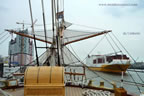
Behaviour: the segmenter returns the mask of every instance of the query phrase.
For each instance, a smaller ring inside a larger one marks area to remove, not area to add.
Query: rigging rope
[[[102,30],[104,31],[105,29],[93,27],[84,25],[72,23],[74,25],[85,27],[93,29],[97,29]]]
[[[107,35],[106,38],[108,42],[114,51],[115,54],[117,54],[115,49],[112,45],[108,38],[107,39]]]
[[[108,35],[114,43],[116,46],[120,51],[121,53],[122,51],[121,50],[114,40],[109,33]]]
[[[117,53],[115,49],[112,45],[112,44],[108,38],[106,37],[107,40],[110,45],[114,51],[114,52],[117,56]],[[122,67],[118,66],[119,67],[121,71],[123,71]],[[124,65],[122,61],[123,60],[119,60],[122,62],[120,63]],[[114,41],[113,40],[113,42],[114,42]],[[121,51],[121,50],[120,49],[120,51]],[[123,81],[123,80],[122,79],[122,81]]]
[[[140,93],[141,93],[141,91],[139,87],[138,87],[136,82],[129,71],[128,72],[128,73],[132,79],[135,83],[135,84],[137,87]],[[115,43],[118,48],[119,48],[110,35],[109,35],[114,43]],[[139,78],[142,80],[138,73],[136,72]],[[123,69],[119,66],[121,70]],[[118,39],[116,40],[120,42]],[[125,46],[122,46],[122,43],[121,46],[123,47]],[[113,32],[112,34],[114,35]],[[126,50],[125,47],[124,49]],[[121,62],[123,65],[122,61]]]
[[[119,43],[124,49],[133,60],[135,62],[136,62],[132,56],[131,55],[122,44],[114,34],[112,32],[112,34]],[[139,87],[137,85],[135,80],[132,76],[130,72],[128,70],[128,72],[130,76],[133,80],[135,83],[135,84],[137,87],[140,93],[141,93],[141,91]],[[144,82],[137,72],[135,71],[138,76],[143,83],[144,83]]]
[[[135,82],[134,78],[131,76],[131,73],[130,75],[132,79],[137,87],[140,93],[141,93],[141,91],[137,84],[139,83]],[[111,84],[112,83],[107,80],[108,79],[102,78],[102,76],[93,71],[91,72],[93,72],[98,76],[100,77]],[[88,66],[83,63],[82,64],[88,68]],[[116,46],[118,47],[117,44]],[[119,80],[118,82],[120,82]],[[112,39],[112,38],[111,37],[111,39]],[[108,39],[108,41],[109,41],[109,40]],[[112,44],[111,43],[111,45],[112,45]],[[94,47],[94,49],[95,49],[95,48]],[[92,49],[92,51],[93,51],[93,50]],[[116,53],[116,52],[115,51],[115,53]],[[110,80],[110,79],[109,78],[109,80]]]
[[[70,54],[70,58],[69,57],[65,52],[64,50],[63,52],[69,60],[70,61],[71,60],[73,63],[73,60]]]
[[[89,35],[94,35],[96,33],[88,33],[90,34],[79,35],[68,37],[65,36],[64,40],[66,38],[72,38],[84,36]]]
[[[1,32],[0,35],[1,35],[5,32]]]
[[[88,54],[91,54],[95,48],[96,48],[105,37],[107,34],[104,34],[104,35],[98,42],[94,47]],[[86,56],[83,60],[82,62],[88,57]]]
[[[4,38],[8,33],[4,34],[1,38],[0,36],[0,40]]]
[[[80,61],[81,61],[81,60],[74,50],[72,46],[71,47],[71,43],[70,46],[72,50],[76,56],[76,58],[77,56]]]
[[[8,75],[8,77],[17,72],[21,70],[22,68],[22,70],[26,68],[26,67],[31,65],[31,64],[35,63],[36,59],[30,62],[31,63],[26,64],[23,66],[21,66],[23,67],[17,70],[18,71],[12,72],[12,73]],[[38,58],[42,57],[45,53],[45,52],[41,54]],[[34,66],[37,64],[33,65]],[[13,79],[13,76],[12,77]]]
[[[9,34],[4,40],[0,42],[0,44],[4,43],[10,36]]]
[[[115,38],[124,49],[132,59],[136,64],[136,62],[132,56],[131,55],[126,49],[123,45],[113,33],[112,33]],[[135,70],[134,68],[134,70],[143,83],[144,83],[144,82],[137,72]],[[132,65],[132,67],[133,67],[133,66]]]
[[[110,35],[111,34],[108,34],[113,42],[114,42],[117,47],[121,52],[123,55],[123,53],[120,49],[116,43]],[[134,67],[132,66],[131,64],[132,68]],[[134,70],[136,73],[135,69]]]
[[[80,61],[77,57],[75,57],[75,55],[73,56],[85,67],[90,71],[97,75],[97,76],[101,78],[110,84],[112,83],[110,81],[106,79],[102,76],[96,73],[95,71],[89,70],[87,65],[82,62],[84,61]],[[73,55],[72,52],[71,54]],[[103,38],[104,38],[104,37],[103,36]],[[68,50],[69,50],[69,49],[68,48]]]

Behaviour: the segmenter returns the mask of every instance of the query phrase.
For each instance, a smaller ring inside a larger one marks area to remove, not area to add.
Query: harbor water
[[[124,74],[123,79],[123,86],[128,92],[129,93],[130,93],[134,94],[139,95],[141,90],[141,92],[144,92],[144,70],[136,70],[132,69],[130,70],[126,70],[128,71]],[[116,87],[121,87],[121,74],[111,73],[101,72],[95,71],[91,71],[87,69],[86,70],[86,79],[88,80],[92,80],[93,82],[93,86],[99,86],[101,80],[102,81],[104,82],[104,86],[109,88],[113,88],[112,84],[110,83],[112,82],[116,82],[114,83],[118,86]],[[83,73],[83,68],[81,67],[70,67],[66,69],[70,71],[69,69],[74,70],[75,70],[75,72]],[[80,80],[82,80],[82,78],[80,77],[77,78]],[[76,81],[78,81],[77,79]]]

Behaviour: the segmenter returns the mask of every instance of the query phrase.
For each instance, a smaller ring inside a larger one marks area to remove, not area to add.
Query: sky
[[[83,25],[108,30],[112,30],[113,34],[115,34],[115,35],[125,47],[134,59],[138,61],[144,61],[144,49],[143,51],[144,45],[144,31],[143,33],[144,27],[144,0],[65,0],[64,2],[64,6],[65,20],[74,24],[71,28],[72,29],[80,29],[84,30],[88,28],[83,27],[79,27],[75,25]],[[8,54],[8,44],[11,38],[12,38],[10,34],[7,32],[3,30],[7,29],[17,29],[23,27],[20,25],[16,24],[16,22],[21,22],[30,23],[30,16],[28,0],[1,0],[0,7],[0,55],[5,56],[9,55]],[[100,54],[108,54],[114,52],[111,47],[106,38],[102,40],[101,44],[98,45],[92,53],[89,53],[103,36],[97,36],[99,37],[92,38],[88,40],[81,41],[74,44],[71,44],[72,47],[78,55],[82,60],[87,56],[87,54],[93,55]],[[35,21],[37,18],[37,24],[42,24],[42,17],[41,0],[31,0],[32,2],[33,16]],[[45,5],[46,21],[47,24],[51,24],[51,5],[50,0],[44,0]],[[120,46],[120,47],[123,52],[123,53],[127,54],[125,50]],[[91,30],[100,31],[97,29],[93,29]],[[30,26],[26,26],[27,29]],[[42,45],[39,42],[38,45]]]

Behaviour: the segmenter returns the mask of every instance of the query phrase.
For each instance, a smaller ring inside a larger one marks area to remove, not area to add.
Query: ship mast
[[[61,1],[62,0],[54,0],[50,1],[52,2],[52,20],[53,28],[52,26],[53,32],[53,37],[54,35],[54,30],[55,32],[54,27],[56,27],[56,36],[53,42],[54,44],[56,42],[57,55],[56,53],[57,56],[58,66],[61,66],[61,60],[60,59],[62,54],[61,50],[62,52],[62,32],[64,27],[63,26],[64,18],[63,13],[64,12],[59,10],[61,6],[59,5]],[[55,26],[54,24],[55,22]]]
[[[45,34],[40,37],[40,35],[35,32],[34,31],[34,24],[32,15],[32,11],[31,4],[30,0],[29,1],[30,8],[32,27],[32,33],[30,34],[26,34],[20,33],[14,30],[9,30],[7,29],[6,31],[22,36],[27,37],[33,39],[34,39],[34,43],[36,48],[34,49],[38,48],[36,46],[36,40],[46,43],[47,52],[46,50],[47,57],[43,62],[42,60],[41,64],[51,66],[62,66],[62,64],[65,64],[64,59],[63,59],[65,54],[64,53],[64,47],[69,44],[84,40],[101,35],[106,34],[112,31],[110,30],[106,30],[99,32],[95,32],[97,33],[87,35],[80,38],[75,38],[69,41],[66,40],[70,38],[69,36],[67,39],[66,35],[62,35],[65,34],[63,33],[68,31],[67,30],[66,28],[68,27],[64,19],[64,1],[62,0],[51,0],[52,24],[52,30],[53,34],[52,41],[50,39],[46,39],[48,38],[46,33],[47,33],[46,31],[44,9],[43,1],[42,3],[43,11],[43,18],[44,30]],[[37,50],[35,50],[36,52],[36,58],[37,64],[39,67],[39,61],[37,53]],[[48,49],[47,44],[51,44],[51,45]],[[46,38],[41,38],[42,36]],[[69,33],[65,33],[67,34]]]

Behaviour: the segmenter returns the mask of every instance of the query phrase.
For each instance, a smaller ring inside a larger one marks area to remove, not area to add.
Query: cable
[[[105,33],[104,35],[98,42],[94,47],[88,54],[91,54],[96,47],[97,47],[104,38],[106,35]],[[82,62],[88,57],[86,56],[83,60]]]
[[[116,50],[115,49],[112,45],[108,38],[107,39],[107,35],[106,38],[108,42],[114,51],[116,55]]]
[[[130,73],[129,71],[128,73],[132,79],[135,83],[135,84],[137,87],[139,91],[140,92],[141,92],[139,88],[136,84],[135,80],[134,79]],[[122,52],[115,42],[110,35],[109,35],[112,40],[121,52]],[[123,64],[122,60],[120,60],[122,64]],[[121,70],[122,72],[122,68],[119,66]],[[123,80],[122,79],[122,81],[123,81]]]
[[[137,72],[144,73],[144,70],[143,69],[139,69],[142,71],[137,71],[133,69],[129,70],[126,71]]]
[[[135,83],[136,84],[136,82],[129,71],[128,71],[128,73],[132,79]],[[136,85],[139,91],[141,93],[141,91],[140,88]],[[137,74],[140,79],[143,81],[139,75],[136,71]],[[115,44],[114,40],[112,39],[112,36],[111,38]],[[119,65],[120,69],[122,69]],[[116,45],[119,48],[116,43]],[[124,47],[123,45],[122,47]],[[123,62],[121,61],[121,62]],[[122,63],[122,64],[124,64]],[[109,35],[110,36],[110,35]],[[120,41],[119,41],[120,42]]]
[[[5,32],[1,32],[0,35],[1,35]]]
[[[71,38],[72,38],[84,36],[89,35],[94,35],[96,33],[88,33],[90,34],[79,35],[68,37],[66,37],[63,39],[68,38],[66,39]]]
[[[136,84],[135,80],[134,79],[131,75],[130,73],[130,75],[134,82]],[[110,83],[107,79],[103,78],[100,76],[101,78]],[[140,92],[141,92],[139,87],[138,86],[139,85],[136,85],[137,87],[139,91]],[[98,74],[94,72],[96,74],[99,76]],[[86,66],[86,65],[85,64],[85,66]]]
[[[0,40],[4,38],[8,33],[4,34],[1,38],[0,36]]]
[[[114,40],[110,35],[109,33],[108,35],[117,47],[120,51],[121,52],[122,52],[120,48],[118,46]]]
[[[112,33],[115,38],[124,49],[132,59],[135,63],[136,63],[136,62],[132,56],[131,55],[122,44],[114,34]],[[143,83],[144,83],[144,82],[137,72],[135,71],[138,76]],[[134,68],[134,70],[135,70],[135,69]]]
[[[114,52],[117,56],[117,53],[113,46],[112,45],[109,39],[106,37],[107,40],[110,45],[114,51]],[[122,72],[123,71],[124,71],[120,65],[118,66]],[[120,58],[121,64],[123,64],[124,65],[121,59]],[[113,42],[114,42],[114,41],[113,40]]]
[[[105,29],[93,27],[84,25],[72,23],[72,24],[85,27],[95,29],[103,30],[104,32]]]
[[[88,66],[81,61],[74,55],[75,58],[85,67],[90,71],[97,75],[97,76],[101,78],[110,84],[111,84],[111,82],[100,75],[95,72],[96,71],[89,70]],[[69,49],[68,50],[71,52]],[[73,55],[72,52],[71,54]]]
[[[126,49],[118,39],[113,33],[112,33],[115,38],[124,49],[133,60],[135,63],[135,61],[128,51]],[[136,82],[132,76],[129,71],[128,72],[130,76],[133,80],[135,83],[136,84]],[[136,73],[142,82],[144,83],[144,82],[137,72]],[[139,91],[141,94],[141,92],[140,88],[136,85]]]
[[[10,36],[9,34],[4,40],[0,42],[0,44],[4,43]]]
[[[70,46],[75,55],[77,56],[80,61],[81,61],[79,57],[76,53],[70,43]]]

